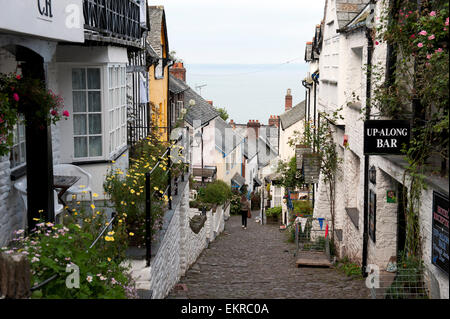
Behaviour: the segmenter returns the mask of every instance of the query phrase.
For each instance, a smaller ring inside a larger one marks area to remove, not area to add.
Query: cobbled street
[[[224,232],[201,254],[196,262],[181,279],[179,283],[188,289],[173,289],[167,298],[207,299],[205,298],[228,299],[253,298],[270,299],[284,298],[288,299],[351,298],[370,298],[370,293],[362,279],[353,279],[333,268],[296,268],[295,244],[287,242],[287,234],[278,229],[278,225],[261,225],[255,222],[254,218],[248,220],[247,230],[241,229],[241,216],[231,216],[226,223]],[[253,217],[257,216],[258,212],[253,212]]]

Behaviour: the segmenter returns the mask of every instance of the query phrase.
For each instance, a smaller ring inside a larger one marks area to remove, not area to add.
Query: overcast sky
[[[323,17],[324,0],[176,0],[150,0],[148,5],[164,5],[166,14],[170,50],[175,50],[178,57],[187,63],[221,63],[248,64],[281,63],[299,58],[295,61],[303,61],[305,42],[312,39],[315,25],[319,23]]]
[[[165,9],[170,51],[176,51],[176,57],[184,61],[187,72],[187,82],[194,90],[197,85],[206,85],[197,91],[207,100],[213,100],[214,106],[225,107],[234,122],[245,123],[250,119],[266,123],[271,115],[278,115],[284,112],[285,95],[288,88],[292,88],[293,102],[294,106],[304,99],[304,88],[300,83],[309,69],[304,61],[305,43],[312,40],[316,24],[322,20],[325,0],[149,0],[149,5],[163,5]]]

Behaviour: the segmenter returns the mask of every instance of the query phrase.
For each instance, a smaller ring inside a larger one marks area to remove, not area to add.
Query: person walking
[[[250,217],[250,205],[246,195],[242,193],[240,203],[241,203],[241,207],[242,223],[242,227],[243,229],[247,229],[247,218]]]

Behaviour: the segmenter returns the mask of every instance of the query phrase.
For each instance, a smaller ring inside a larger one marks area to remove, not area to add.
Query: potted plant
[[[276,206],[278,207],[268,208],[266,211],[267,222],[272,222],[277,223],[280,219],[282,211],[282,207],[280,206]]]

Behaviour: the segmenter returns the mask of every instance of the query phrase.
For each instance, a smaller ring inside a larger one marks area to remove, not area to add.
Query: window
[[[176,117],[178,120],[181,116],[181,110],[183,109],[184,105],[183,101],[177,101],[176,116]]]
[[[164,60],[160,59],[159,58],[158,63],[155,67],[155,79],[159,79],[163,78],[163,61]]]
[[[21,115],[13,130],[13,146],[11,147],[10,158],[10,168],[12,169],[21,166],[26,163],[26,155],[25,132],[25,126],[23,122],[23,116]]]
[[[109,135],[110,139],[109,148],[109,152],[112,153],[123,147],[126,143],[126,136],[127,132],[126,121],[127,117],[126,110],[127,112],[126,103],[126,66],[111,66],[108,73],[109,81]]]
[[[72,73],[73,115],[74,151],[74,158],[80,158],[95,157],[102,156],[102,118],[101,95],[101,89],[100,68],[73,68]]]

